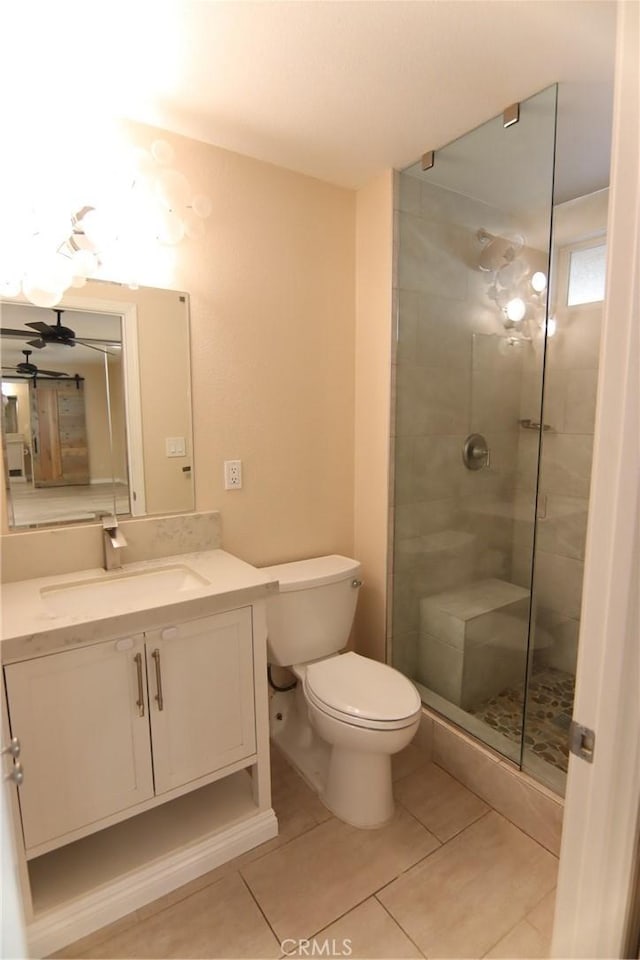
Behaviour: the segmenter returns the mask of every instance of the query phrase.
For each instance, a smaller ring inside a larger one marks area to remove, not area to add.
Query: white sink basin
[[[129,610],[139,602],[147,603],[156,601],[169,602],[174,594],[176,600],[184,599],[183,594],[209,585],[209,581],[185,565],[171,565],[145,570],[118,572],[101,578],[61,583],[40,589],[41,597],[49,613],[55,616],[86,616],[110,613],[117,615],[120,607]]]

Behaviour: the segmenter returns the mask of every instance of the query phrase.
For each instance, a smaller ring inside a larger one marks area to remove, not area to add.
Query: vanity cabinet
[[[12,734],[21,740],[25,777],[18,794],[27,857],[46,852],[222,776],[228,768],[256,754],[253,639],[250,606],[134,635],[5,665],[5,679]]]
[[[201,778],[256,752],[251,617],[249,607],[212,617],[189,622],[146,636],[147,673],[149,685],[151,741],[156,794],[161,794]]]
[[[120,641],[101,643],[5,666],[5,674],[12,734],[20,739],[22,760],[27,772],[18,792],[25,845],[27,853],[88,824],[99,824],[101,820],[153,797],[153,780],[147,716],[141,716],[136,703],[138,688],[134,656],[144,657],[144,640],[128,638]]]

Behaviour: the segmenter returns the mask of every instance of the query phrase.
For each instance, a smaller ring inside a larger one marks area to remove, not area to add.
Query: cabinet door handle
[[[160,652],[157,648],[152,652],[152,656],[155,662],[157,692],[155,696],[158,706],[159,711],[163,711],[163,703],[162,682],[161,673]]]
[[[136,665],[138,690],[138,698],[136,702],[139,712],[139,716],[143,717],[145,713],[143,680],[142,663],[142,655],[140,652],[135,655],[134,660]]]

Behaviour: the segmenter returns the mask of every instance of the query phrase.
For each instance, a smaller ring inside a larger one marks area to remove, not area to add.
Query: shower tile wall
[[[523,361],[521,349],[504,350],[504,330],[494,304],[486,297],[487,277],[477,266],[480,246],[476,235],[479,227],[500,235],[517,228],[509,216],[485,204],[403,173],[397,175],[395,196],[398,261],[396,280],[397,338],[394,373],[396,417],[394,517],[393,621],[390,625],[392,659],[397,668],[427,685],[435,673],[443,677],[443,697],[460,667],[460,651],[445,636],[429,637],[429,663],[425,664],[425,638],[420,639],[420,603],[424,598],[470,583],[489,579],[512,580],[513,506],[516,482]],[[492,455],[490,468],[474,472],[462,465],[463,440],[473,430],[486,435]]]
[[[540,476],[540,496],[535,559],[535,582],[536,626],[533,643],[536,663],[545,664],[565,673],[575,675],[578,639],[596,401],[599,350],[603,302],[567,308],[564,283],[552,296],[552,311],[557,323],[557,332],[547,342],[543,420],[551,428],[543,434]],[[533,497],[532,478],[537,449],[537,434],[523,430],[519,437],[517,499],[520,509],[527,507]],[[513,581],[524,586],[528,584],[531,549],[531,526],[517,520],[514,528]],[[536,390],[536,360],[532,351],[523,360],[523,384],[520,413],[523,418],[539,419],[539,384]],[[555,208],[556,229],[561,230],[566,214],[562,207]],[[580,201],[572,201],[570,216],[578,217]],[[606,204],[603,209],[602,229],[606,226]],[[536,344],[535,353],[541,351],[541,344]],[[562,268],[555,271],[564,279]],[[556,258],[563,256],[561,251],[556,250]]]

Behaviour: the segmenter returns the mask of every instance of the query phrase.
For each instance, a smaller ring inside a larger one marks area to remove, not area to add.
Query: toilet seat
[[[406,677],[390,666],[350,652],[345,654],[308,664],[304,673],[304,688],[308,701],[324,713],[350,725],[371,729],[394,730],[411,725],[421,710],[421,701],[416,689]]]

